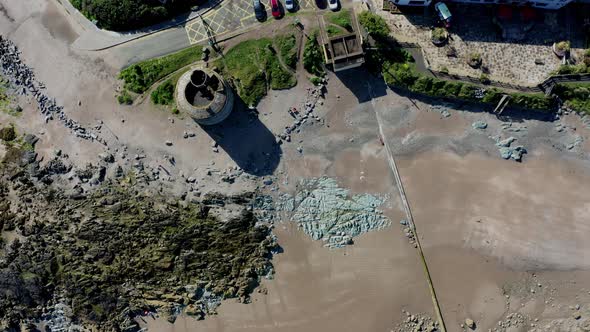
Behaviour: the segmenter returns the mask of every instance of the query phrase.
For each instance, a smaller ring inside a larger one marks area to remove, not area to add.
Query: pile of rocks
[[[278,200],[276,206],[277,211],[288,212],[290,220],[296,222],[303,231],[315,240],[321,240],[325,242],[324,246],[330,248],[339,248],[353,243],[353,238],[361,234],[389,226],[390,222],[378,208],[386,199],[368,194],[350,196],[349,190],[339,187],[335,179],[325,177],[302,180],[298,185],[298,191],[294,196],[288,195],[282,195]]]
[[[574,141],[566,146],[568,150],[572,150],[575,148],[579,146],[583,143],[584,139],[582,136],[576,135]]]
[[[447,118],[451,116],[450,109],[447,107],[440,105],[434,105],[430,106],[430,108],[431,111],[435,111],[441,114],[442,118]]]
[[[91,331],[78,324],[74,324],[70,318],[73,314],[71,308],[64,303],[64,299],[60,299],[53,307],[49,306],[48,310],[41,316],[42,325],[44,325],[46,330],[53,331],[61,331],[82,332]]]
[[[516,141],[516,138],[511,136],[511,137],[504,139],[505,140],[496,139],[496,145],[499,149],[500,154],[503,159],[511,159],[518,162],[522,161],[522,155],[528,152],[522,145],[516,146],[511,146],[514,141]]]
[[[0,59],[3,75],[8,78],[11,84],[18,88],[18,92],[23,95],[32,95],[36,101],[41,114],[45,116],[45,121],[47,122],[57,117],[65,126],[73,131],[77,137],[90,140],[95,140],[103,144],[107,143],[103,139],[99,138],[96,134],[80,125],[77,121],[70,119],[63,110],[63,106],[57,105],[55,99],[47,96],[42,92],[45,88],[44,84],[36,80],[34,73],[20,58],[21,53],[13,42],[0,36]]]
[[[321,84],[312,88],[308,88],[306,99],[301,109],[293,108],[289,108],[288,112],[294,119],[292,124],[285,127],[284,132],[277,137],[277,141],[280,145],[284,142],[291,142],[292,138],[291,137],[292,134],[300,131],[300,127],[309,121],[309,122],[322,120],[321,118],[313,113],[317,105],[324,103],[319,99],[323,98],[325,86]],[[302,152],[302,149],[297,149],[301,152]]]
[[[411,226],[408,221],[404,219],[400,221],[400,225],[403,227],[403,231],[405,235],[408,239],[410,244],[416,248],[417,248],[417,244],[415,238],[414,232],[412,231]]]
[[[488,124],[486,122],[482,121],[476,121],[472,123],[472,127],[475,129],[481,130],[485,130],[488,126]]]
[[[525,125],[514,125],[514,123],[510,122],[508,122],[501,125],[503,131],[514,133],[519,133],[526,134],[528,131],[528,127]]]
[[[519,330],[517,329],[523,327],[528,324],[529,318],[524,315],[520,313],[509,313],[504,320],[498,322],[498,326],[492,329],[492,331],[497,332],[502,332],[514,330]],[[531,327],[535,327],[533,323]]]
[[[434,332],[439,331],[438,323],[428,316],[423,314],[412,314],[409,312],[402,310],[406,317],[401,323],[397,325],[395,329],[391,330],[391,332]]]

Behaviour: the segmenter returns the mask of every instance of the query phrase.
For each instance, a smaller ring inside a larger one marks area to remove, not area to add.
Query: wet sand
[[[429,153],[418,156],[412,160],[401,160],[400,166],[411,202],[416,207],[415,216],[428,246],[452,245],[475,250],[479,253],[498,258],[504,265],[522,269],[590,269],[590,243],[585,239],[590,230],[590,187],[579,184],[590,183],[590,173],[586,165],[578,162],[562,160],[550,155],[529,158],[525,163],[518,163],[474,155],[462,157],[449,153]]]
[[[46,9],[42,16],[42,21],[43,25],[47,28],[53,38],[64,41],[69,44],[73,43],[79,36],[74,30],[70,24],[67,20],[61,13],[56,6],[58,6],[52,1],[48,1]]]
[[[282,223],[275,230],[284,252],[272,259],[276,269],[275,280],[263,281],[263,287],[269,290],[267,295],[255,294],[251,304],[239,304],[229,299],[219,309],[219,315],[209,317],[199,322],[191,318],[182,317],[173,325],[161,320],[150,321],[149,328],[154,331],[363,331],[388,331],[401,316],[401,310],[405,308],[413,312],[431,312],[430,298],[414,250],[408,244],[396,225],[382,231],[368,233],[356,239],[354,246],[336,250],[324,249],[319,242],[314,242],[290,223]]]
[[[331,74],[325,110],[317,110],[329,126],[312,126],[295,135],[293,143],[283,145],[279,169],[285,171],[290,189],[299,179],[324,175],[336,177],[341,185],[354,191],[391,195],[386,212],[393,224],[390,228],[360,236],[351,247],[331,251],[310,239],[290,223],[279,224],[275,231],[285,251],[274,259],[276,279],[262,282],[268,294],[253,294],[253,304],[246,305],[227,300],[219,309],[219,315],[199,322],[181,316],[174,326],[162,320],[150,321],[150,331],[389,331],[401,318],[401,309],[432,314],[432,307],[421,267],[415,251],[404,236],[398,221],[403,217],[377,132],[373,108],[380,110],[387,121],[386,134],[395,153],[447,323],[448,331],[460,331],[459,325],[467,316],[476,319],[480,330],[491,329],[506,312],[521,310],[546,317],[562,317],[561,307],[588,300],[579,296],[590,288],[590,245],[586,238],[590,230],[589,165],[576,155],[544,149],[553,143],[545,138],[531,150],[522,164],[500,159],[496,148],[487,135],[497,134],[491,130],[474,138],[471,123],[482,118],[497,127],[500,123],[489,114],[453,112],[450,118],[442,119],[439,113],[427,111],[429,106],[417,101],[420,111],[405,97],[383,90],[370,100],[366,83],[353,73],[337,77]],[[127,144],[131,154],[140,151],[148,155],[152,163],[161,163],[165,154],[175,155],[177,162],[176,171],[189,174],[214,162],[222,168],[236,165],[228,154],[211,152],[211,137],[189,120],[176,118],[175,124],[169,121],[170,114],[146,103],[134,108],[119,106],[115,101],[116,66],[106,65],[100,56],[72,52],[67,45],[75,35],[50,4],[37,0],[21,6],[6,6],[7,1],[0,0],[8,10],[0,19],[0,30],[18,43],[26,60],[72,118],[91,126],[101,119],[109,129],[104,135],[116,145]],[[95,159],[102,147],[75,139],[56,121],[46,124],[31,104],[24,104],[23,117],[9,120],[42,138],[37,147],[41,155],[49,155],[58,147],[70,154],[73,161],[83,163]],[[309,83],[304,77],[294,90],[272,92],[260,104],[260,130],[279,132],[292,121],[284,111],[299,101]],[[507,307],[504,296],[506,285],[516,285],[533,277],[527,270],[537,270],[537,278],[557,289],[552,296],[559,305],[545,305],[544,298],[532,298],[525,286]],[[193,130],[198,134],[194,140],[181,140],[183,130]],[[467,140],[471,145],[459,149],[453,140]],[[553,124],[539,124],[540,131],[550,132]],[[164,140],[174,140],[173,147],[165,147]],[[588,138],[583,146],[587,154],[590,144]],[[298,144],[303,146],[303,155],[296,151]]]

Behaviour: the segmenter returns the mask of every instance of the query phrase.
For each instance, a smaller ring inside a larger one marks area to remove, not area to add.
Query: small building
[[[322,47],[326,64],[331,64],[335,73],[337,72],[361,66],[364,62],[364,51],[362,45],[362,35],[359,33],[360,29],[354,10],[350,9],[350,14],[352,31],[330,37],[327,32],[326,23],[323,16],[318,17],[320,29],[320,43]]]
[[[228,117],[233,108],[235,98],[232,90],[219,74],[211,70],[196,66],[181,76],[178,81],[175,91],[177,107],[179,111],[190,115],[193,120],[202,125],[213,125],[221,122]]]

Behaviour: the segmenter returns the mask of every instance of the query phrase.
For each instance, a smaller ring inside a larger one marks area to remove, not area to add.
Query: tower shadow
[[[272,174],[278,166],[283,151],[277,142],[274,134],[261,122],[256,111],[249,109],[241,99],[236,95],[236,100],[232,112],[227,119],[216,125],[208,126],[202,126],[203,130],[218,144],[219,148],[225,151],[239,167],[243,169],[246,173],[257,176],[263,176]]]

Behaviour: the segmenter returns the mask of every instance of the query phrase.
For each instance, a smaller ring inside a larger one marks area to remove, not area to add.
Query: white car
[[[330,9],[333,11],[334,11],[338,10],[339,6],[338,0],[328,0],[328,4]]]
[[[294,0],[285,0],[285,8],[289,11],[293,11],[294,9]]]

